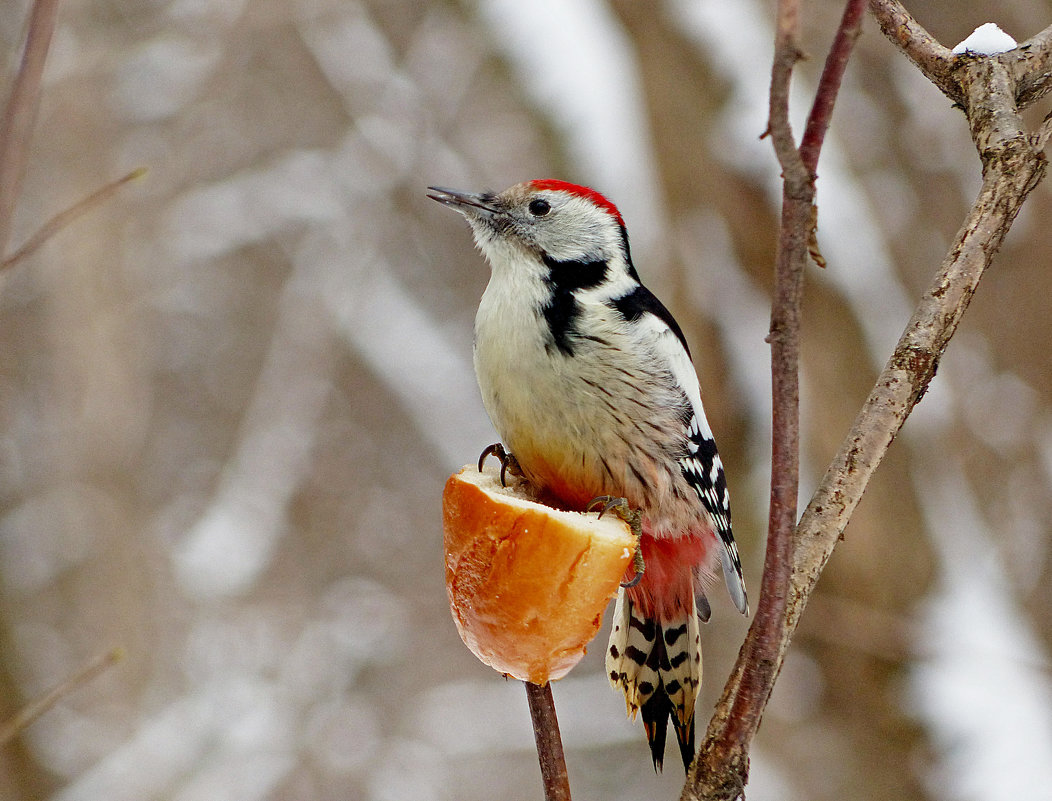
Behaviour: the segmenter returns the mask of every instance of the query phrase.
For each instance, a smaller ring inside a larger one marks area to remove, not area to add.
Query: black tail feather
[[[656,771],[662,771],[668,721],[672,719],[685,772],[689,771],[689,767],[695,756],[695,746],[693,718],[684,726],[680,723],[666,694],[662,687],[648,699],[640,711]]]
[[[656,773],[662,771],[668,721],[673,712],[670,702],[666,694],[659,690],[653,694],[641,708],[640,712],[651,752]]]
[[[671,718],[675,730],[685,771],[687,771],[694,757],[694,728],[693,714],[685,725],[681,723],[667,692],[663,681],[659,672],[658,686],[641,708],[640,712],[646,733],[656,771],[662,771],[668,722]],[[647,659],[647,664],[655,670],[670,670],[668,657],[663,636],[657,636],[653,649]]]
[[[606,662],[611,684],[624,692],[630,717],[641,715],[656,772],[662,770],[669,718],[673,723],[684,767],[687,771],[695,756],[694,708],[701,677],[701,653],[697,619],[692,602],[681,618],[661,622],[655,616],[641,613],[622,589],[617,601]]]
[[[694,721],[693,714],[686,725],[681,725],[677,717],[672,714],[672,720],[676,730],[677,738],[684,767],[685,773],[689,773],[690,766],[695,757],[695,742]]]

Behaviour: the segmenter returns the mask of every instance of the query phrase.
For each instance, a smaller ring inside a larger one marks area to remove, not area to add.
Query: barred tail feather
[[[693,597],[681,614],[669,620],[658,620],[642,612],[625,589],[621,589],[616,602],[606,666],[611,684],[624,693],[629,717],[641,714],[656,770],[662,768],[668,721],[672,719],[685,769],[694,758],[694,708],[701,680],[702,666],[699,625]]]

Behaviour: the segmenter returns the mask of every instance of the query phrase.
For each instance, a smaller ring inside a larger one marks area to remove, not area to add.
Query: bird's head
[[[616,206],[595,190],[554,179],[539,179],[518,184],[498,193],[488,192],[474,193],[430,186],[429,197],[462,213],[471,226],[478,246],[497,273],[506,264],[534,263],[538,265],[604,263],[612,266],[618,264],[631,271],[627,234],[622,217]]]

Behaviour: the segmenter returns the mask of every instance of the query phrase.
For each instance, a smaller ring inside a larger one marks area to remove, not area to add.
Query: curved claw
[[[602,496],[597,496],[588,503],[585,511],[593,511],[597,508],[602,507],[599,513],[599,517],[610,511],[614,511],[622,521],[628,524],[632,532],[637,538],[641,536],[642,511],[632,508],[624,497]]]
[[[620,586],[627,589],[637,586],[641,581],[645,572],[645,563],[642,552],[641,542],[637,542],[637,547],[634,556],[634,568],[636,572],[635,576],[628,582],[622,582]]]
[[[501,443],[495,443],[486,447],[481,453],[477,463],[478,471],[482,473],[485,460],[492,455],[496,455],[500,458],[498,451],[503,451],[503,447]]]
[[[599,512],[599,519],[607,512],[619,507],[623,507],[627,508],[627,501],[623,498],[616,498],[612,496],[598,496],[590,501],[586,507],[586,511],[591,512],[600,507],[602,507]]]
[[[632,509],[624,497],[600,496],[592,499],[586,507],[586,511],[593,511],[597,508],[602,507],[599,512],[599,518],[607,512],[614,511],[623,521],[627,523],[637,539],[637,546],[634,556],[634,566],[636,574],[630,581],[621,583],[621,587],[627,589],[637,586],[642,580],[645,570],[645,564],[642,554],[641,547],[638,543],[642,535],[641,523],[642,519],[642,512]]]
[[[521,475],[517,461],[513,455],[506,450],[502,444],[498,442],[490,445],[484,449],[479,458],[478,463],[478,471],[482,473],[485,460],[490,456],[496,456],[501,463],[500,480],[503,487],[507,486],[506,479],[506,475],[510,467],[512,474]]]
[[[632,588],[638,585],[641,581],[644,574],[644,570],[638,570],[635,576],[629,581],[620,583],[620,587],[626,589]]]

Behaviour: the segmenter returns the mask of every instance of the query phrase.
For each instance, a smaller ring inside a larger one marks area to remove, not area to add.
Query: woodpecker
[[[661,770],[668,722],[673,722],[685,770],[694,757],[694,709],[703,671],[698,620],[708,621],[710,608],[703,589],[720,564],[730,596],[743,615],[749,611],[739,555],[732,534],[728,491],[724,470],[703,409],[699,383],[682,330],[665,306],[642,284],[631,259],[626,225],[617,207],[597,191],[555,179],[522,182],[500,193],[474,193],[430,186],[429,197],[463,214],[492,273],[479,305],[474,328],[474,365],[486,410],[507,449],[503,462],[519,472],[554,506],[581,511],[605,497],[622,499],[638,514],[644,571],[622,585],[616,601],[605,667],[612,685],[624,693],[629,716],[641,715],[656,770]]]

